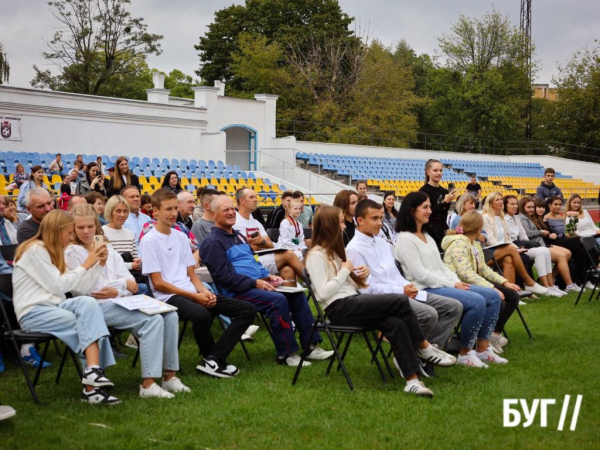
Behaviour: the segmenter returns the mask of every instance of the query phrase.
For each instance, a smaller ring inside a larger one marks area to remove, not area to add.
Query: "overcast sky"
[[[370,35],[390,45],[404,38],[419,53],[433,54],[438,47],[437,38],[448,31],[461,13],[479,17],[494,7],[504,15],[508,15],[515,25],[519,24],[520,0],[398,0],[340,0],[342,9],[362,24],[369,24]],[[244,1],[218,0],[132,0],[131,10],[133,15],[144,18],[150,32],[165,35],[162,42],[163,54],[149,58],[149,66],[167,72],[176,68],[195,77],[194,71],[199,67],[197,53],[193,46],[213,20],[215,11],[233,3],[240,4]],[[536,58],[541,65],[536,82],[549,84],[557,69],[557,64],[564,64],[576,50],[597,45],[593,41],[600,38],[600,0],[533,0],[533,39],[537,48]],[[47,69],[41,53],[47,48],[44,39],[49,40],[58,24],[48,10],[45,0],[0,0],[0,40],[8,54],[11,67],[10,85],[29,87],[34,74],[32,65]]]

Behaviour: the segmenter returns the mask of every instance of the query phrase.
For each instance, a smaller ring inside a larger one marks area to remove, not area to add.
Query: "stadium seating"
[[[339,176],[367,180],[368,185],[380,191],[394,191],[397,197],[403,197],[412,191],[418,190],[424,184],[424,168],[426,160],[422,159],[367,157],[340,155],[317,154],[298,152],[296,158],[302,165]],[[464,191],[472,173],[476,174],[478,181],[482,188],[482,198],[493,192],[499,191],[506,195],[512,194],[517,196],[534,195],[544,175],[545,168],[540,163],[529,163],[498,161],[480,161],[449,159],[441,159],[446,168],[442,184],[446,187],[452,182],[460,193]],[[565,197],[578,192],[583,198],[596,199],[600,186],[557,172],[556,177]]]
[[[245,186],[251,187],[257,191],[259,200],[259,206],[267,208],[276,206],[280,204],[280,194],[286,190],[286,186],[273,183],[268,179],[257,178],[253,172],[242,171],[239,165],[232,166],[226,164],[222,161],[204,160],[169,159],[127,157],[132,172],[138,176],[143,193],[151,194],[161,187],[165,174],[174,169],[179,175],[182,188],[196,195],[196,189],[201,186],[213,188],[224,191],[232,197],[238,188]],[[12,183],[17,163],[22,164],[27,174],[33,165],[40,165],[46,169],[55,158],[55,154],[45,153],[1,152],[0,157],[0,195],[18,196],[19,190],[7,190],[6,186]],[[61,176],[48,174],[44,177],[44,181],[52,191],[60,195]],[[66,170],[71,169],[76,158],[76,154],[63,154],[62,159]],[[100,155],[106,167],[112,167],[117,160],[117,156]],[[84,155],[81,156],[85,162],[96,161],[98,155]],[[304,203],[314,205],[318,204],[312,198],[312,203],[307,197]]]

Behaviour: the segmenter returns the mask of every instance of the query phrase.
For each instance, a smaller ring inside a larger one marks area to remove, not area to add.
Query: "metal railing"
[[[464,136],[424,133],[414,131],[396,130],[387,130],[362,126],[354,126],[343,124],[281,119],[277,119],[277,137],[293,136],[300,141],[308,141],[360,145],[379,146],[464,153],[499,155],[528,155],[551,156],[600,163],[600,149],[596,148],[552,141],[529,141],[523,140],[505,141]]]

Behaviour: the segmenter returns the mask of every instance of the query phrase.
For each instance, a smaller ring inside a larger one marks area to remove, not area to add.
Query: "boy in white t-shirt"
[[[236,199],[238,207],[238,211],[236,215],[236,222],[233,228],[247,238],[248,242],[254,251],[258,251],[267,249],[274,248],[274,244],[267,234],[262,224],[252,217],[252,214],[257,208],[258,201],[256,192],[249,188],[241,188],[236,193]],[[273,275],[279,274],[285,280],[295,280],[296,276],[301,278],[304,265],[293,251],[284,251],[280,252],[264,254],[259,256],[260,263]],[[295,285],[295,281],[289,284]]]
[[[188,238],[184,233],[171,228],[176,221],[178,212],[177,196],[173,191],[163,188],[152,194],[152,203],[157,222],[154,228],[148,232],[140,243],[139,249],[142,260],[142,272],[149,277],[155,298],[177,307],[180,320],[191,322],[195,339],[203,357],[196,369],[200,372],[216,377],[227,378],[237,375],[239,371],[235,366],[227,364],[227,358],[245,331],[257,315],[253,306],[241,300],[215,295],[202,282],[195,272],[195,261],[191,251]],[[219,341],[215,344],[210,328],[212,315],[223,314],[231,319],[231,324],[223,333]]]

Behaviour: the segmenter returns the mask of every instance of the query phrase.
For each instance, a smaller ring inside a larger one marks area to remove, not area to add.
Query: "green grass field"
[[[254,361],[247,362],[240,348],[235,349],[229,360],[242,370],[236,379],[215,380],[194,372],[197,359],[191,332],[186,333],[180,360],[186,373],[181,379],[193,390],[172,400],[138,399],[139,370],[129,367],[134,350],[126,349],[130,357],[107,371],[116,384],[115,393],[123,403],[112,408],[82,404],[79,399],[80,384],[71,363],[58,387],[53,382],[59,359],[52,349],[49,356],[54,366],[42,375],[38,390],[43,406],[33,404],[20,371],[11,363],[0,377],[0,398],[17,410],[17,416],[0,423],[0,449],[62,449],[91,448],[140,449],[148,448],[207,449],[397,449],[401,448],[444,449],[591,449],[600,446],[600,359],[596,353],[600,346],[600,302],[573,304],[575,295],[559,299],[540,299],[521,308],[535,337],[530,341],[516,314],[507,325],[511,341],[505,354],[511,363],[482,370],[457,367],[437,370],[439,377],[425,382],[435,393],[435,399],[415,398],[402,392],[405,383],[397,377],[386,385],[382,384],[375,367],[371,365],[364,341],[355,339],[346,363],[357,389],[351,393],[340,371],[324,378],[326,363],[320,362],[302,370],[297,386],[290,385],[294,369],[274,365],[274,347],[263,328],[248,347]],[[539,413],[531,427],[503,428],[503,402],[504,398],[557,399],[557,405],[548,407],[548,428],[540,428]],[[579,394],[584,396],[576,431],[569,431],[574,399]],[[556,431],[565,393],[572,396],[564,431]]]

